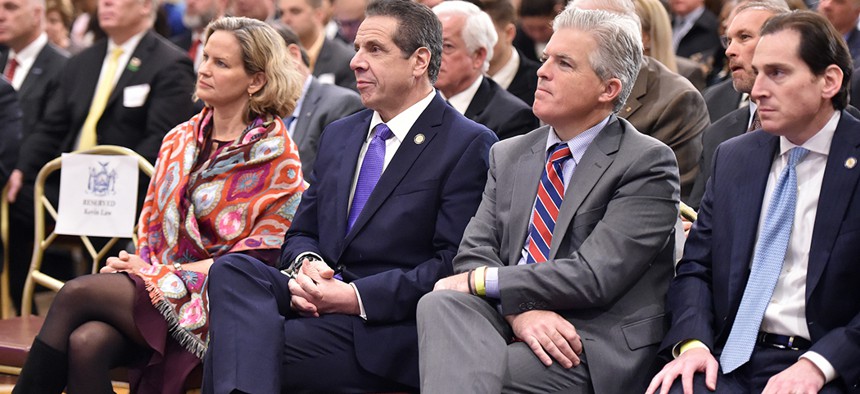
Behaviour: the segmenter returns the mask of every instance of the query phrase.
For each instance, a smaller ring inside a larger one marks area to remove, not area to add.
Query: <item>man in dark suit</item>
[[[418,307],[422,393],[498,393],[502,392],[607,393],[635,392],[644,388],[664,329],[662,320],[665,292],[672,275],[674,246],[672,235],[679,195],[679,177],[672,151],[661,142],[637,132],[629,123],[613,115],[623,106],[642,59],[641,29],[630,16],[606,12],[568,8],[555,19],[555,32],[545,50],[547,58],[540,70],[534,112],[549,125],[522,136],[497,143],[491,151],[490,171],[481,206],[468,226],[454,263],[456,275],[439,281],[433,292],[423,297]],[[591,67],[594,57],[604,59],[600,74]]]
[[[308,53],[312,72],[323,84],[335,84],[349,89],[356,90],[356,80],[349,63],[354,53],[354,49],[342,41],[325,37],[325,23],[328,17],[322,0],[278,0],[281,12],[281,21],[291,27],[294,32],[300,36],[302,46]]]
[[[673,45],[678,56],[686,57],[705,65],[709,70],[713,68],[714,54],[721,48],[717,30],[719,22],[716,16],[705,7],[704,0],[670,0],[669,5],[673,15]]]
[[[301,96],[297,103],[292,115],[287,117],[286,122],[291,138],[299,147],[299,151],[302,164],[302,170],[306,179],[310,180],[322,132],[328,124],[364,109],[359,95],[353,91],[336,85],[322,84],[310,73],[308,55],[300,43],[298,36],[286,25],[278,22],[272,25],[284,39],[289,52],[294,58],[297,66],[305,81]]]
[[[432,9],[442,22],[444,46],[439,77],[435,85],[457,111],[463,113],[466,117],[486,126],[495,132],[500,140],[527,133],[540,124],[527,104],[502,88],[491,79],[483,75],[489,64],[497,38],[494,26],[489,16],[472,3],[457,1],[455,2],[443,2]]]
[[[860,297],[858,293],[860,232],[855,231],[860,220],[860,170],[856,166],[860,151],[860,122],[846,111],[852,58],[839,34],[822,16],[807,10],[773,16],[763,27],[752,64],[758,72],[751,94],[758,105],[762,128],[725,142],[716,150],[713,173],[669,291],[667,308],[671,315],[671,327],[661,346],[663,353],[677,357],[653,378],[649,393],[672,388],[672,392],[703,392],[716,390],[721,393],[857,393],[860,382],[860,340]]]
[[[43,115],[48,99],[57,89],[56,75],[64,67],[68,54],[48,42],[47,36],[44,32],[44,2],[37,0],[1,0],[0,5],[0,47],[7,47],[0,50],[0,69],[17,92],[20,106],[23,111],[23,129],[25,138],[32,132],[36,123]]]
[[[790,10],[783,0],[751,0],[738,6],[732,14],[730,23],[726,30],[728,41],[726,52],[731,72],[731,80],[723,83],[728,88],[720,87],[721,91],[728,89],[740,96],[742,94],[748,95],[752,89],[757,74],[752,67],[752,61],[756,46],[760,37],[760,31],[765,22],[774,15],[785,13]],[[702,151],[699,160],[699,170],[689,197],[684,201],[694,209],[698,209],[708,180],[711,175],[714,153],[718,145],[729,139],[742,134],[758,126],[753,124],[753,117],[756,107],[754,102],[749,102],[738,108],[738,102],[729,101],[727,107],[734,104],[734,108],[706,129],[702,137]],[[728,99],[728,92],[723,92],[724,96]]]
[[[858,30],[858,20],[860,20],[860,0],[819,0],[817,11],[827,18],[831,23],[842,35],[849,49],[851,55],[856,64],[860,58],[860,30]]]
[[[370,4],[356,37],[356,53],[352,61],[363,103],[370,109],[330,124],[323,133],[311,186],[304,194],[286,238],[279,263],[295,280],[251,257],[237,254],[217,260],[210,272],[211,337],[204,370],[204,393],[257,392],[381,392],[414,390],[418,384],[417,336],[414,309],[420,297],[431,290],[435,281],[451,273],[451,262],[468,221],[477,209],[486,175],[489,148],[497,140],[492,132],[455,112],[433,89],[442,50],[441,25],[428,7],[405,0],[379,0]]]
[[[11,172],[17,158],[20,138],[22,133],[22,112],[19,106],[16,92],[8,82],[4,78],[0,77],[0,183],[5,183]]]
[[[496,0],[484,2],[480,5],[482,10],[488,14],[492,20],[498,37],[497,43],[493,48],[493,55],[490,61],[487,73],[497,84],[522,100],[529,106],[533,105],[535,92],[537,85],[537,73],[540,63],[524,56],[518,49],[513,47],[513,41],[516,35],[516,12],[510,0]]]
[[[153,0],[100,0],[98,10],[99,23],[108,37],[70,59],[58,76],[59,88],[49,99],[43,116],[22,146],[18,161],[8,183],[10,202],[32,206],[32,185],[42,165],[63,153],[100,144],[126,146],[154,163],[163,136],[173,127],[189,118],[192,112],[191,98],[194,82],[192,66],[188,57],[167,41],[150,30],[158,4]],[[30,259],[18,261],[13,259],[13,263],[25,271]],[[24,236],[26,227],[18,227],[12,234]],[[31,219],[20,222],[21,226],[33,226]],[[21,202],[17,200],[18,193],[23,190]],[[20,247],[22,251],[32,248]]]
[[[520,1],[517,9],[517,13],[519,17],[519,27],[515,38],[513,44],[525,57],[536,61],[540,59],[542,52],[553,32],[551,25],[554,18],[564,7],[564,2],[560,0],[531,0],[527,1]]]
[[[707,106],[709,117],[712,124],[729,113],[743,106],[744,94],[736,90],[733,85],[733,80],[730,78],[708,87],[702,92]]]

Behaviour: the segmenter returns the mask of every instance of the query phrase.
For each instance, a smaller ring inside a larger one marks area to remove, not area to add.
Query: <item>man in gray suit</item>
[[[482,203],[467,228],[454,263],[456,275],[437,281],[434,291],[422,297],[417,310],[420,353],[421,393],[472,392],[476,393],[523,392],[608,393],[631,392],[644,388],[664,330],[664,298],[673,269],[673,231],[679,198],[679,174],[672,150],[655,139],[644,135],[616,115],[630,92],[643,57],[639,24],[629,16],[605,12],[567,9],[554,20],[554,33],[545,50],[546,61],[540,69],[533,112],[549,126],[494,144],[490,156],[490,169]]]
[[[330,123],[352,114],[364,108],[359,95],[353,91],[339,86],[320,83],[318,79],[312,75],[308,67],[309,59],[305,50],[301,45],[298,35],[288,26],[282,23],[274,23],[273,26],[285,41],[289,52],[296,60],[298,68],[305,81],[301,95],[292,114],[285,119],[290,137],[299,147],[299,152],[302,165],[302,170],[306,179],[310,180],[322,131]]]

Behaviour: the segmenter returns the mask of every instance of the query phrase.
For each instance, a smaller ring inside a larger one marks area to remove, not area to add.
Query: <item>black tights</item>
[[[66,283],[54,299],[38,338],[50,347],[68,354],[68,370],[67,393],[112,393],[109,374],[110,369],[119,366],[126,366],[142,360],[149,355],[150,351],[134,322],[133,314],[136,286],[125,274],[97,274],[77,278]]]

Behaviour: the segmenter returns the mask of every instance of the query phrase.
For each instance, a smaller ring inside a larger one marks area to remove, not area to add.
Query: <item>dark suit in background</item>
[[[518,52],[520,61],[519,66],[515,75],[509,86],[507,87],[507,91],[518,97],[530,107],[533,105],[535,91],[537,87],[537,71],[540,67],[540,63],[523,55],[523,52],[516,48],[512,49]]]
[[[528,105],[509,92],[503,89],[489,77],[483,77],[478,89],[464,114],[468,118],[485,126],[496,133],[500,140],[527,133],[539,127],[539,122]]]
[[[176,125],[188,119],[192,114],[191,96],[195,80],[190,59],[167,40],[150,31],[145,33],[131,57],[140,61],[138,67],[128,66],[120,68],[122,73],[109,98],[104,112],[97,125],[97,143],[126,146],[154,163],[163,136]],[[22,147],[22,156],[17,167],[30,179],[34,178],[41,166],[61,153],[71,151],[75,148],[80,131],[87,116],[99,77],[99,72],[107,50],[107,40],[102,40],[69,60],[60,77],[59,91],[50,99],[44,117],[37,127],[34,134]],[[138,106],[126,106],[126,88],[134,86],[149,86],[149,91],[143,103]]]
[[[676,54],[680,56],[690,58],[701,63],[712,59],[721,46],[718,34],[718,28],[719,22],[716,16],[706,8],[701,16],[695,21],[692,27],[681,39],[677,49]]]
[[[769,173],[779,145],[779,137],[756,130],[720,145],[714,157],[714,170],[702,201],[698,217],[686,242],[683,260],[677,265],[677,275],[670,288],[667,308],[671,313],[672,325],[661,347],[666,352],[682,341],[694,338],[708,346],[718,359],[734,322],[749,275],[763,200]],[[847,159],[860,157],[860,121],[843,110],[832,141],[822,182],[809,253],[806,280],[805,312],[813,351],[827,359],[839,374],[835,385],[854,393],[860,383],[860,339],[854,334],[860,330],[860,266],[856,263],[860,250],[860,191],[858,187],[860,170],[845,163]]]
[[[360,294],[368,319],[342,314],[325,314],[316,319],[300,318],[291,311],[287,275],[239,253],[219,259],[210,272],[211,339],[205,367],[205,391],[220,393],[236,388],[246,392],[269,393],[307,389],[323,392],[372,391],[400,391],[418,386],[418,369],[415,307],[420,297],[431,290],[438,279],[451,274],[452,261],[466,225],[477,208],[486,177],[489,148],[497,139],[489,130],[469,120],[447,105],[438,93],[412,127],[379,180],[351,230],[347,231],[350,194],[359,155],[366,138],[373,112],[368,109],[331,124],[323,131],[311,186],[305,193],[283,244],[280,266],[290,265],[300,254],[312,251],[332,266],[343,266],[343,281],[354,283]],[[361,388],[348,385],[361,380]]]
[[[356,79],[354,74],[350,67],[350,62],[355,52],[353,48],[341,41],[325,38],[313,68],[312,72],[314,76],[319,77],[330,74],[327,78],[333,77],[334,84],[356,91]],[[323,82],[332,82],[330,80]]]
[[[15,89],[2,77],[0,77],[0,184],[5,185],[18,157],[19,143],[22,132],[22,120],[23,116],[18,102],[18,98]]]
[[[701,133],[709,124],[707,112],[701,93],[685,78],[671,71],[653,58],[645,56],[630,95],[618,115],[626,119],[641,133],[652,136],[672,148],[677,159],[681,180],[681,199],[685,199],[692,188],[698,170],[698,163],[702,148]]]
[[[743,94],[734,89],[732,79],[730,78],[715,85],[711,86],[704,90],[703,94],[707,107],[711,123],[715,122],[723,117],[739,108],[741,104]]]
[[[316,157],[320,139],[323,129],[329,124],[356,112],[363,108],[359,95],[353,91],[334,85],[321,84],[314,76],[311,81],[303,99],[300,115],[294,120],[295,126],[292,138],[299,148],[299,152],[302,163],[302,170],[306,178],[310,179]]]
[[[732,138],[745,133],[748,129],[750,120],[750,110],[748,105],[731,112],[712,124],[703,132],[702,139],[703,148],[699,163],[699,171],[689,197],[684,202],[694,209],[698,209],[705,190],[706,184],[711,175],[714,154],[718,146],[722,143]]]
[[[848,47],[850,54],[856,65],[858,60],[860,60],[860,31],[856,28],[849,32],[845,41]]]
[[[43,117],[48,101],[54,94],[58,86],[57,76],[67,63],[68,54],[49,43],[40,51],[18,91],[18,95],[20,106],[23,112],[22,128],[23,132],[22,138],[25,139],[32,134],[38,121]],[[8,51],[0,51],[0,69],[4,69],[8,60]]]

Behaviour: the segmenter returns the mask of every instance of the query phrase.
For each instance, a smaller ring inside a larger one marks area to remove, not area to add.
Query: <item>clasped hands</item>
[[[117,257],[109,257],[106,262],[106,265],[100,269],[99,273],[110,273],[123,272],[134,273],[145,267],[149,267],[150,265],[144,261],[141,257],[135,254],[131,254],[125,251],[120,251]]]
[[[555,312],[546,310],[532,310],[513,315],[506,315],[505,318],[512,328],[514,335],[527,345],[544,365],[550,367],[555,359],[563,368],[570,368],[580,365],[579,355],[583,349],[581,339],[573,325],[560,315]],[[450,290],[469,294],[468,273],[462,273],[441,279],[434,285],[434,291],[445,290]]]
[[[291,295],[291,309],[305,317],[318,317],[322,314],[329,314],[336,313],[352,315],[360,315],[360,310],[355,292],[350,285],[334,277],[334,271],[324,261],[304,259],[299,272],[294,279],[289,279],[289,288]]]
[[[716,390],[719,369],[718,362],[708,348],[695,348],[688,350],[666,365],[652,380],[645,394],[653,394],[658,392],[662,394],[668,393],[674,381],[680,376],[684,394],[693,394],[693,378],[695,373],[704,373],[706,387],[712,391]],[[770,378],[762,394],[816,394],[824,386],[825,380],[823,373],[812,362],[805,358],[801,358],[788,368]]]

